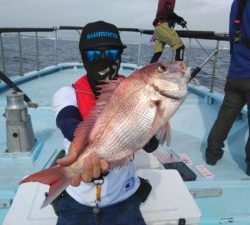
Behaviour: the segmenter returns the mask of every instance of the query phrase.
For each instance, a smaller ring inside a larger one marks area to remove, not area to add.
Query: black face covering
[[[83,61],[84,65],[87,72],[87,78],[92,89],[95,95],[98,95],[97,89],[96,87],[99,81],[104,80],[109,80],[113,79],[117,75],[120,65],[121,61],[121,57],[120,56],[117,60],[113,61],[112,61],[105,59],[101,59],[97,62],[90,62],[86,60]]]

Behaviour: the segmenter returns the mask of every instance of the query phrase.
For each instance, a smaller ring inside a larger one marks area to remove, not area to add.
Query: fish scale
[[[150,101],[148,90],[142,87],[146,85],[142,82],[139,86],[140,88],[132,86],[132,91],[127,92],[126,98],[123,98],[120,103],[121,107],[108,107],[108,110],[104,113],[113,115],[111,122],[108,118],[104,118],[112,124],[105,124],[105,129],[101,131],[105,134],[95,143],[95,151],[103,158],[111,162],[119,160],[119,163],[121,163],[121,153],[124,157],[127,153],[127,156],[124,160],[130,157],[134,152],[130,149],[135,149],[137,144],[142,142],[146,142],[150,133],[150,129],[154,120],[156,111],[156,107],[148,109]],[[136,120],[132,119],[137,117],[134,115],[140,115]],[[121,118],[126,118],[122,121]],[[145,110],[148,112],[145,114]],[[128,151],[126,153],[123,151]]]
[[[125,104],[124,107],[133,107],[132,111],[130,110],[128,115],[120,114],[115,116],[112,121],[116,124],[115,126],[107,127],[107,131],[103,131],[108,135],[102,136],[105,137],[101,140],[99,145],[101,150],[98,154],[103,158],[108,160],[112,163],[113,159],[115,161],[120,158],[119,154],[123,151],[128,150],[128,158],[134,153],[129,150],[136,149],[139,142],[140,146],[143,141],[146,144],[148,137],[150,134],[150,129],[154,120],[156,111],[156,107],[149,110],[147,110],[147,114],[144,113],[146,108],[149,103],[148,98],[139,98],[141,99],[132,103],[134,104]],[[135,115],[140,115],[135,122],[134,118],[135,118]],[[122,117],[126,117],[126,119],[121,121]],[[123,112],[123,110],[119,110]],[[98,152],[98,148],[96,151]]]

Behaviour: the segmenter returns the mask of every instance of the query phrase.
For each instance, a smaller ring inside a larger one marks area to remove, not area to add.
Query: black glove
[[[184,19],[184,18],[179,16],[174,12],[173,12],[169,15],[171,15],[171,19],[176,23],[183,27],[184,29],[186,27],[187,23]]]
[[[183,27],[181,28],[185,28],[187,24],[187,23],[181,16],[180,19],[177,23],[178,24],[181,26]]]
[[[159,142],[155,136],[153,136],[143,148],[146,152],[150,153],[157,149],[158,145],[159,147]]]

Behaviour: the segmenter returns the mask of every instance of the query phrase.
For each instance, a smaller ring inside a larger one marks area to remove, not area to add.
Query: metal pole
[[[140,41],[138,51],[138,63],[137,61],[139,67],[140,64],[140,60],[141,52],[142,38],[142,33],[140,30]]]
[[[58,28],[54,27],[55,33],[55,43],[54,47],[55,61],[55,65],[59,64],[58,63],[57,52],[57,46],[58,34],[57,29]]]
[[[38,38],[38,32],[35,32],[35,38],[36,52],[36,69],[38,72],[40,68],[39,67],[39,53]]]
[[[8,87],[12,88],[14,91],[19,92],[23,92],[24,94],[24,100],[28,105],[30,107],[37,108],[38,106],[38,104],[31,101],[31,100],[17,85],[9,78],[2,72],[0,70],[0,79],[8,85]]]
[[[81,54],[77,54],[79,55],[79,62],[82,63],[82,61]],[[82,32],[78,30],[76,31],[79,35],[79,39],[80,39],[81,33]]]
[[[199,39],[194,38],[194,39],[200,47],[207,55],[208,57],[209,55],[209,54],[206,50],[201,44],[198,40]],[[190,31],[187,27],[186,25],[185,27],[187,31]]]
[[[217,50],[214,56],[214,60],[212,74],[210,89],[210,92],[213,92],[214,86],[215,77],[216,67],[217,62],[218,58],[219,46],[219,41],[217,41],[216,44],[216,50]]]
[[[22,52],[22,48],[21,39],[21,35],[19,31],[18,33],[18,37],[19,47],[19,51],[20,65],[20,74],[23,75],[23,67]]]
[[[2,33],[0,33],[0,38],[1,52],[2,66],[2,67],[4,74],[6,72],[5,67],[5,61],[4,50],[3,46]]]
[[[192,41],[190,37],[189,39],[187,48],[188,50],[187,51],[187,55],[186,59],[187,65],[189,64],[190,56],[190,51],[192,43]]]

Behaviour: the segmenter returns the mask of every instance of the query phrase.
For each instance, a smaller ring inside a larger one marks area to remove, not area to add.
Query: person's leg
[[[184,53],[185,47],[176,31],[175,32],[174,28],[169,26],[168,23],[163,23],[162,25],[158,26],[155,30],[155,32],[157,39],[169,45],[174,52],[175,50],[175,60],[178,61],[183,61],[184,57]]]
[[[156,27],[154,32],[155,38],[154,50],[154,54],[150,61],[150,63],[154,63],[157,62],[161,55],[165,45],[165,43],[160,40],[159,36],[159,32],[162,32]]]
[[[151,63],[157,62],[160,57],[162,54],[164,47],[166,44],[166,43],[174,50],[179,48],[183,46],[183,45],[178,35],[174,29],[169,27],[167,23],[164,23],[160,25],[155,27],[154,31],[155,39],[156,37],[154,48],[154,54],[150,62]]]
[[[150,63],[154,63],[157,62],[160,57],[162,53],[162,52],[163,51],[159,52],[154,53],[154,54],[150,62]]]
[[[176,48],[175,60],[178,61],[183,61],[184,59],[184,54],[185,46],[184,45],[182,46],[177,49]]]
[[[116,225],[146,225],[146,224],[143,218],[139,207],[140,207],[141,202],[139,196],[136,194],[134,194],[126,200],[124,201],[111,206],[105,207],[101,209],[101,218],[102,225],[111,225],[109,224]]]
[[[91,207],[88,207],[81,204],[76,201],[71,197],[67,195],[61,198],[58,202],[57,207],[58,217],[57,224],[55,225],[93,225],[95,221],[93,211]]]
[[[209,134],[207,142],[208,142],[206,153],[206,162],[210,165],[215,165],[218,160],[222,157],[223,153],[224,142],[228,135],[233,123],[239,114],[245,103],[244,97],[241,93],[237,91],[231,86],[231,82],[235,82],[231,79],[227,79],[225,90],[225,96],[216,120]]]

